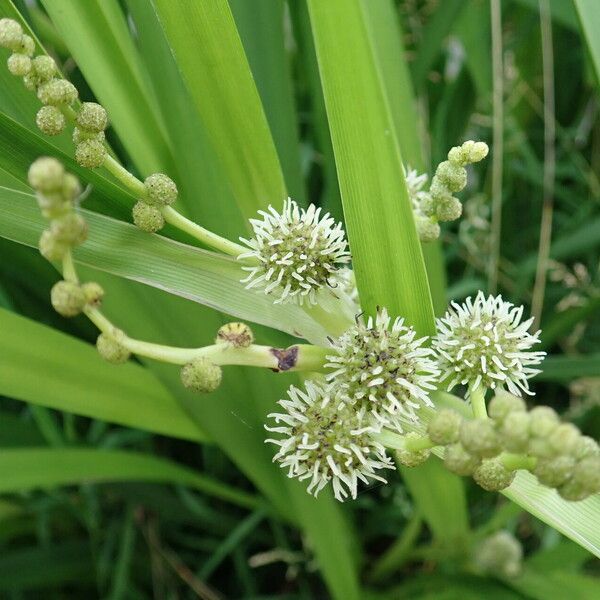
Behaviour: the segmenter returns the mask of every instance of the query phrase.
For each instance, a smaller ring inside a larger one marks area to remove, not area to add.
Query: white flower
[[[405,180],[413,210],[418,216],[424,216],[422,205],[423,200],[429,196],[428,192],[423,189],[428,180],[428,174],[418,174],[417,170],[408,167],[404,167]]]
[[[375,423],[402,431],[402,422],[407,420],[413,422],[417,420],[415,411],[423,405],[432,406],[428,391],[434,390],[439,371],[431,358],[432,350],[422,346],[427,338],[415,339],[416,335],[414,329],[404,326],[402,318],[396,318],[393,322],[386,310],[382,308],[374,319],[370,316],[366,323],[358,317],[355,325],[337,340],[332,340],[333,353],[327,356],[328,362],[325,366],[334,370],[326,378],[339,388],[341,396],[346,402],[354,405],[356,410],[365,410],[374,417]]]
[[[308,480],[307,491],[315,496],[330,482],[336,499],[342,501],[349,496],[356,499],[358,480],[367,483],[374,479],[386,483],[385,479],[375,472],[381,469],[394,469],[392,461],[386,454],[384,446],[373,439],[372,434],[378,433],[379,429],[371,423],[362,410],[357,411],[335,397],[330,386],[307,380],[305,392],[292,386],[288,391],[289,399],[279,401],[285,412],[269,414],[276,422],[274,427],[264,426],[268,431],[282,435],[279,439],[265,440],[280,447],[274,458],[282,468],[288,468],[288,478],[296,477],[301,481]]]
[[[443,380],[448,380],[448,390],[459,384],[468,385],[471,390],[481,385],[485,388],[507,387],[510,393],[521,397],[522,392],[532,395],[527,380],[541,371],[531,366],[540,364],[546,352],[529,350],[539,342],[540,330],[533,334],[528,332],[534,318],[521,322],[524,308],[502,300],[501,296],[486,296],[480,291],[473,302],[470,297],[461,305],[453,302],[447,313],[437,321],[437,334],[433,341],[433,347],[438,356]]]
[[[257,265],[241,267],[250,274],[241,282],[246,284],[247,289],[257,287],[276,297],[275,303],[293,301],[301,304],[306,300],[315,305],[317,292],[323,288],[336,287],[339,265],[349,263],[350,257],[344,231],[340,223],[336,224],[329,214],[321,215],[321,209],[311,204],[307,209],[301,208],[288,197],[280,214],[271,205],[267,211],[258,211],[263,218],[250,220],[255,236],[249,240],[240,238],[251,250],[238,257],[256,259]]]

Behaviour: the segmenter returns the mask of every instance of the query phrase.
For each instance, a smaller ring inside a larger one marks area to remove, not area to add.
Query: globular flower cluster
[[[274,297],[274,302],[316,303],[318,291],[325,289],[335,289],[338,284],[337,277],[340,267],[348,263],[350,259],[345,233],[340,223],[336,224],[329,214],[321,215],[321,209],[311,204],[307,209],[302,208],[294,201],[288,198],[284,203],[281,213],[271,207],[266,211],[258,211],[262,218],[249,220],[255,236],[250,239],[240,238],[251,250],[240,255],[239,259],[252,259],[256,264],[242,267],[249,275],[242,281],[248,289],[257,288]]]
[[[516,577],[520,572],[522,567],[523,551],[521,544],[512,534],[507,531],[499,531],[485,538],[478,546],[474,554],[475,562],[476,566],[483,572],[490,573],[503,577]]]
[[[443,379],[450,389],[459,384],[467,385],[471,391],[481,387],[494,389],[499,386],[506,386],[511,393],[519,396],[523,393],[532,395],[527,380],[539,372],[534,366],[542,362],[545,352],[530,350],[539,340],[539,332],[529,333],[533,318],[522,322],[523,309],[503,300],[501,296],[486,296],[480,291],[474,299],[469,298],[461,305],[452,302],[450,310],[437,322],[437,334],[432,344],[437,356]]]
[[[405,176],[410,199],[412,203],[415,220],[420,239],[424,242],[432,241],[438,238],[440,233],[439,222],[457,220],[462,213],[462,204],[453,194],[462,191],[467,185],[467,175],[466,166],[483,160],[487,155],[489,150],[487,144],[469,140],[449,151],[447,160],[439,164],[433,177],[429,190],[425,191],[424,187],[427,181],[427,174],[419,174],[414,170],[405,168]]]
[[[165,220],[161,209],[171,205],[175,202],[178,196],[178,190],[176,184],[166,175],[162,173],[156,173],[147,177],[144,182],[145,193],[143,197],[134,205],[132,213],[134,224],[144,231],[151,233],[157,232],[164,226]]]
[[[372,480],[386,481],[377,471],[395,468],[383,445],[373,438],[373,434],[378,432],[378,428],[368,416],[365,409],[356,410],[333,395],[330,386],[308,381],[304,392],[292,386],[288,392],[288,399],[278,402],[285,412],[269,414],[276,424],[266,427],[268,431],[279,434],[283,437],[266,440],[280,447],[273,459],[288,469],[288,476],[308,481],[308,492],[316,495],[331,482],[335,497],[341,501],[350,496],[356,498],[359,480],[366,483]]]
[[[422,406],[433,406],[428,393],[436,387],[435,383],[439,374],[430,349],[424,346],[427,338],[417,338],[413,328],[405,326],[402,318],[392,319],[385,309],[381,309],[373,320],[371,316],[366,321],[358,317],[354,326],[332,343],[332,353],[327,356],[328,361],[326,365],[331,371],[327,376],[328,381],[335,383],[341,398],[347,403],[355,406],[357,410],[363,409],[381,425],[402,431],[402,422],[417,420],[416,412]]]

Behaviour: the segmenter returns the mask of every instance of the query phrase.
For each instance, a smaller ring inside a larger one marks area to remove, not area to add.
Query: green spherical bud
[[[222,378],[222,371],[220,367],[214,364],[208,359],[200,356],[184,366],[181,370],[181,381],[185,387],[194,391],[204,393],[214,392],[220,385]]]
[[[480,568],[484,571],[498,575],[502,577],[514,577],[520,573],[523,554],[521,545],[517,539],[511,534],[505,531],[500,531],[485,539],[477,549],[475,553],[475,561]]]
[[[539,459],[533,471],[540,483],[549,487],[555,488],[560,486],[567,482],[573,474],[576,463],[575,459],[569,456],[560,456],[548,459]]]
[[[37,84],[48,82],[53,78],[57,71],[56,64],[52,57],[45,55],[39,55],[33,59],[32,64],[34,74],[37,76]]]
[[[526,412],[526,407],[525,402],[520,398],[509,393],[503,390],[498,390],[488,405],[488,412],[490,417],[499,424],[503,422],[507,415],[516,412]]]
[[[106,129],[108,121],[108,116],[106,110],[99,104],[91,102],[84,102],[78,112],[76,120],[79,127],[89,132],[100,133]]]
[[[151,233],[158,232],[164,225],[164,218],[159,209],[149,205],[142,201],[138,201],[134,206],[132,212],[133,220],[134,224],[142,230]]]
[[[104,290],[98,283],[94,282],[88,282],[81,285],[84,293],[86,305],[96,308],[100,306],[102,302],[104,295]]]
[[[585,485],[590,493],[591,494],[595,494],[600,492],[600,456],[591,456],[583,459],[576,464],[573,474],[573,479],[576,484]]]
[[[503,447],[510,452],[517,453],[527,452],[530,434],[530,421],[529,414],[525,412],[514,412],[506,416],[500,430]]]
[[[581,436],[579,429],[571,423],[562,423],[553,431],[547,439],[550,447],[554,452],[555,455],[562,455],[573,454],[579,443]]]
[[[482,458],[489,458],[495,456],[501,452],[501,440],[493,425],[492,421],[488,419],[473,419],[471,420],[463,420],[460,427],[460,441],[465,450]]]
[[[67,252],[69,248],[64,242],[57,240],[51,230],[48,229],[43,231],[38,243],[40,254],[47,260],[53,262],[62,260]]]
[[[85,296],[81,286],[75,283],[66,281],[60,281],[53,286],[51,293],[51,303],[55,310],[61,315],[65,317],[72,317],[81,313],[85,305]]]
[[[430,449],[426,449],[413,451],[406,449],[396,451],[396,456],[399,463],[407,467],[415,467],[420,465],[426,461],[430,456]],[[406,440],[419,440],[423,437],[414,432],[410,432],[405,437]]]
[[[215,341],[216,344],[222,344],[238,348],[248,348],[254,341],[254,336],[252,330],[247,324],[239,322],[231,322],[219,328]]]
[[[579,461],[591,457],[596,457],[600,456],[600,447],[596,441],[592,438],[588,436],[583,436],[579,438],[579,439],[573,451],[573,457]]]
[[[557,489],[560,496],[565,500],[574,502],[583,500],[590,496],[591,492],[586,485],[582,485],[581,482],[577,482],[572,478]]]
[[[98,133],[93,132],[82,129],[76,126],[73,130],[72,139],[74,144],[77,145],[83,141],[88,140],[95,140],[101,142],[105,142],[105,134],[103,131]]]
[[[433,442],[439,445],[446,445],[457,442],[459,438],[459,433],[462,421],[462,417],[455,411],[447,409],[442,409],[437,412],[428,424],[428,436]]]
[[[59,191],[62,188],[65,174],[64,167],[58,160],[50,157],[41,157],[32,163],[28,172],[28,179],[30,186],[37,191],[42,193]]]
[[[72,212],[54,220],[51,224],[51,230],[57,239],[69,246],[81,245],[87,239],[88,227],[86,220],[78,213]]]
[[[434,241],[439,238],[441,231],[439,224],[429,216],[416,215],[415,220],[416,226],[420,241],[425,243]]]
[[[436,215],[439,220],[443,222],[452,221],[458,219],[462,213],[462,204],[458,199],[452,196],[450,196],[439,202],[436,208]]]
[[[43,193],[37,192],[36,197],[37,201],[43,216],[49,220],[60,218],[69,213],[72,209],[72,203],[66,200],[62,192],[47,192]]]
[[[508,470],[499,458],[491,458],[493,459],[484,460],[478,468],[473,472],[473,477],[477,484],[487,491],[500,491],[510,486],[515,476],[515,472]]]
[[[45,134],[51,136],[58,135],[64,130],[66,123],[65,115],[55,106],[44,106],[37,112],[36,119],[36,126]]]
[[[448,161],[444,161],[438,165],[435,176],[441,183],[447,187],[449,191],[455,193],[463,190],[467,182],[467,172],[465,168]]]
[[[157,173],[149,176],[145,179],[144,183],[146,190],[146,196],[145,200],[148,204],[159,207],[173,204],[177,198],[178,192],[176,185],[167,175],[161,173]]]
[[[126,362],[131,355],[130,351],[128,350],[113,338],[103,333],[98,336],[96,343],[97,350],[102,358],[107,361],[114,364],[121,364]]]
[[[530,432],[532,436],[540,438],[546,438],[557,428],[560,423],[560,420],[556,412],[552,408],[545,406],[539,406],[532,409],[529,414],[530,416]]]
[[[7,63],[8,69],[11,74],[17,76],[25,76],[30,72],[31,68],[31,60],[29,56],[22,54],[14,53],[8,58]]]
[[[7,18],[2,18],[0,21],[0,46],[15,51],[17,51],[21,43],[24,34],[21,26],[17,21]]]
[[[17,53],[25,55],[29,57],[33,56],[35,49],[35,43],[32,37],[26,34],[23,34],[20,41],[18,45],[14,50]]]
[[[91,169],[101,167],[106,157],[107,153],[106,149],[103,143],[96,139],[90,139],[79,142],[75,150],[75,159],[80,166]]]
[[[74,175],[70,173],[66,173],[64,177],[62,189],[62,194],[66,201],[71,202],[81,194],[81,186],[78,178]]]
[[[465,142],[459,147],[453,147],[448,154],[448,160],[455,164],[463,166],[467,164],[478,162],[482,160],[487,156],[489,149],[487,145],[483,142],[475,142],[470,140]]]
[[[68,81],[63,79],[53,79],[43,84],[38,88],[37,94],[39,99],[43,104],[60,106],[63,105],[69,105],[78,99],[78,92],[74,85]]]
[[[444,464],[449,471],[462,476],[467,476],[471,475],[481,462],[481,458],[466,451],[460,443],[456,443],[446,447],[444,457]]]

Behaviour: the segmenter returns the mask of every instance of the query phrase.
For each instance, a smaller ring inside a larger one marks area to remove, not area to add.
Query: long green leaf
[[[597,377],[600,372],[600,354],[591,354],[593,355],[578,356],[574,357],[568,356],[548,356],[542,364],[542,372],[536,376],[536,379],[542,381],[555,381],[567,383],[578,377]]]
[[[35,404],[128,426],[200,442],[205,437],[160,382],[148,371],[132,363],[117,367],[104,362],[90,345],[0,308],[0,394]],[[39,380],[45,381],[40,387]]]

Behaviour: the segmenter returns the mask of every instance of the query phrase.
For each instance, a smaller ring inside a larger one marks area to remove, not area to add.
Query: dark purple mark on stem
[[[278,362],[278,367],[273,371],[285,371],[289,370],[295,366],[297,362],[299,350],[297,346],[293,346],[286,349],[271,348],[270,352],[274,355]]]

